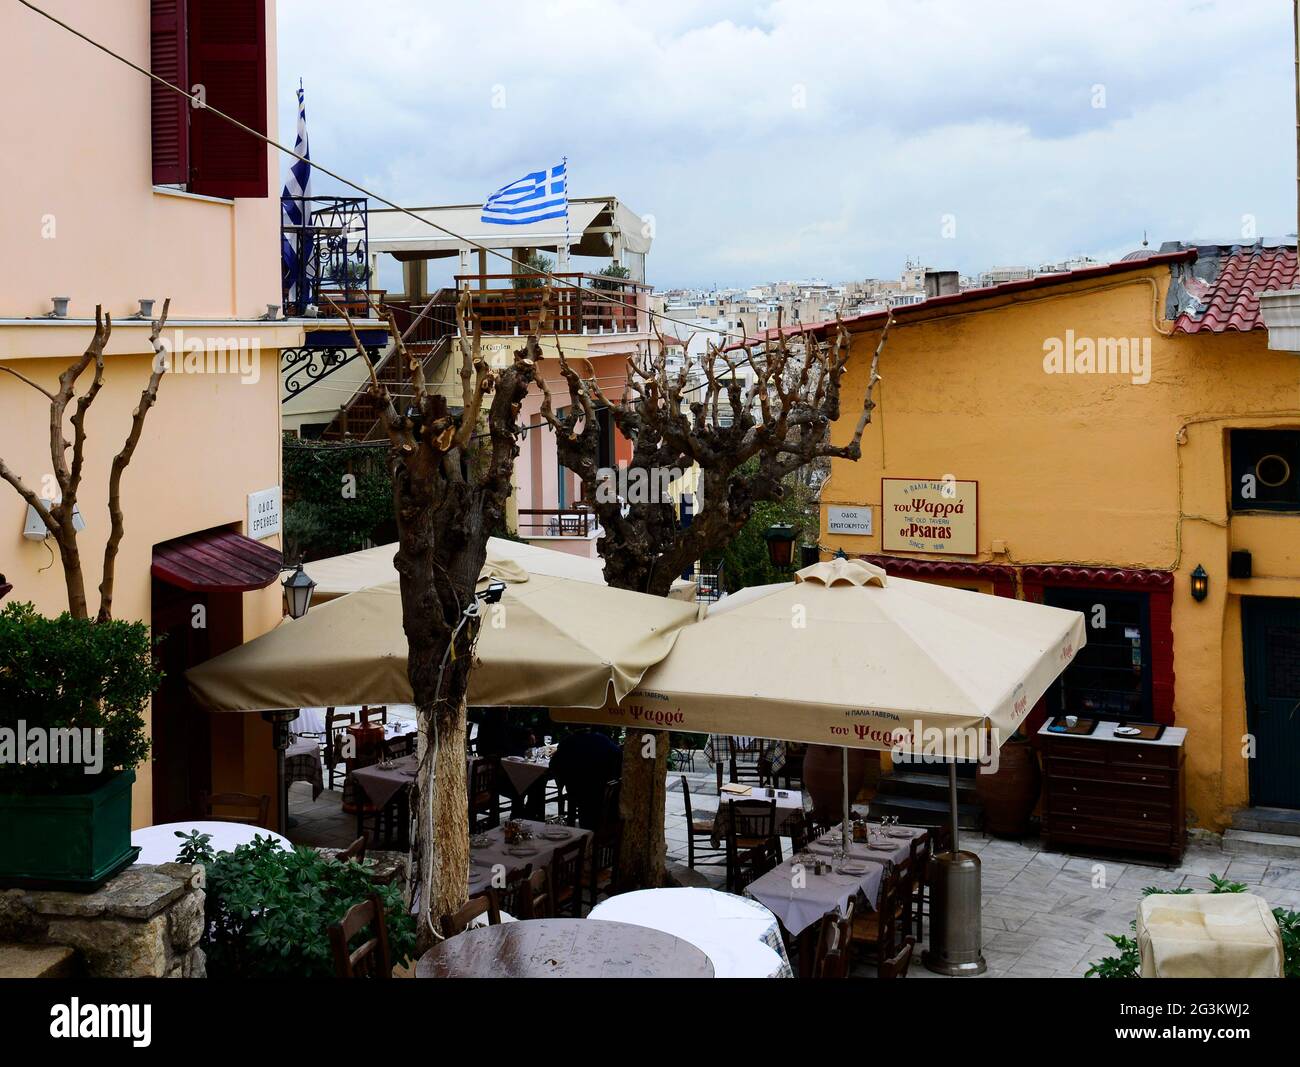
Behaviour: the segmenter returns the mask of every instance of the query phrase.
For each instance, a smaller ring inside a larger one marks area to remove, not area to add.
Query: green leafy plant
[[[762,534],[771,526],[784,523],[795,526],[797,541],[816,541],[818,522],[815,502],[810,490],[792,478],[786,481],[784,494],[780,500],[755,502],[750,519],[721,552],[708,557],[708,564],[722,563],[724,588],[731,593],[750,586],[790,581],[792,570],[798,568],[798,544],[793,545],[791,570],[778,569],[771,564],[767,544]],[[753,460],[741,469],[758,466]]]
[[[40,615],[30,603],[10,603],[0,608],[0,725],[17,733],[20,720],[27,730],[83,729],[101,730],[102,772],[88,775],[84,765],[63,763],[0,761],[0,792],[29,793],[83,792],[98,788],[110,774],[137,766],[148,755],[149,745],[144,715],[146,704],[163,677],[154,665],[148,628],[141,622],[79,619],[66,612],[53,619]]]
[[[333,964],[327,929],[342,918],[349,908],[377,893],[384,905],[394,965],[409,961],[415,949],[415,928],[399,886],[378,884],[369,865],[352,862],[341,864],[303,846],[286,853],[272,838],[259,838],[230,852],[213,853],[207,834],[183,835],[178,861],[206,865],[206,924],[201,944],[207,957],[207,973],[213,977],[304,978],[333,976]]]
[[[286,554],[288,558],[315,559],[355,551],[373,543],[386,543],[396,539],[392,481],[387,465],[388,444],[377,447],[348,443],[305,441],[286,436],[283,449]]]
[[[525,276],[512,279],[512,286],[517,289],[529,289],[538,288],[545,283],[533,275],[550,273],[554,264],[554,259],[535,250],[531,250],[522,262],[520,273]]]
[[[1090,965],[1084,977],[1113,978],[1137,978],[1140,973],[1140,953],[1136,939],[1127,936],[1107,935],[1120,951],[1118,956],[1103,957]],[[1279,907],[1272,910],[1280,928],[1284,951],[1284,978],[1300,977],[1300,913]],[[1224,876],[1208,874],[1211,885],[1210,894],[1246,892],[1249,888],[1245,883],[1229,880]],[[1191,894],[1194,890],[1187,888],[1168,890],[1150,886],[1142,890],[1143,897],[1157,894],[1178,895]],[[1129,923],[1132,930],[1137,926],[1135,920]]]
[[[631,273],[629,268],[619,263],[611,263],[597,273],[599,278],[593,281],[593,288],[605,291],[617,291],[623,288],[617,281],[630,278]],[[604,281],[599,279],[612,279],[609,281]]]

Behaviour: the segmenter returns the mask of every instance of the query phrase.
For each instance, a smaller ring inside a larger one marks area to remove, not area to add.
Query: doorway
[[[1250,794],[1252,806],[1300,809],[1300,599],[1276,598],[1245,598],[1243,605],[1243,631],[1248,730],[1255,741],[1254,758],[1249,761]]]

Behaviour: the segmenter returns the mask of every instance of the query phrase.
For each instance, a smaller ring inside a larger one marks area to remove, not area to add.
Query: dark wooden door
[[[155,660],[165,677],[154,697],[152,723],[153,823],[180,821],[195,816],[199,792],[211,789],[211,740],[208,716],[192,701],[184,675],[187,669],[209,658],[210,650],[206,594],[185,592],[155,580],[153,584],[153,633],[155,644]],[[195,616],[196,606],[203,610]]]
[[[1244,605],[1244,643],[1247,705],[1247,727],[1255,741],[1255,757],[1248,762],[1252,805],[1270,807],[1300,808],[1300,600],[1280,598],[1246,598]]]

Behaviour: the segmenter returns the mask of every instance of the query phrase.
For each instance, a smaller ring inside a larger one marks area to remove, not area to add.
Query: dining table
[[[776,919],[768,909],[755,900],[706,888],[687,887],[638,890],[613,896],[597,904],[587,916],[588,920],[625,922],[667,932],[700,948],[710,957],[717,978],[787,978],[794,977]]]
[[[415,970],[416,978],[544,978],[714,978],[714,966],[705,952],[685,940],[660,930],[623,922],[554,918],[526,920],[469,929],[436,945],[418,959]]]
[[[214,852],[229,852],[240,846],[250,844],[258,837],[270,839],[285,851],[292,851],[294,846],[286,837],[262,827],[241,823],[216,820],[191,820],[186,821],[158,824],[133,831],[131,835],[132,845],[141,848],[135,863],[153,865],[175,862],[183,840],[178,834],[187,836],[195,832],[209,835],[211,839],[209,843]]]
[[[494,885],[494,876],[499,887],[502,878],[531,864],[534,871],[543,867],[549,867],[557,851],[579,840],[584,843],[585,856],[593,831],[571,826],[553,825],[533,820],[514,820],[533,836],[514,845],[507,843],[504,824],[471,838],[468,892],[471,897]]]
[[[319,742],[311,738],[302,738],[291,743],[285,752],[285,781],[286,787],[297,781],[308,782],[311,786],[313,802],[318,798],[324,787],[323,772]]]
[[[851,844],[848,865],[855,869],[835,869],[834,854],[841,844],[839,827],[812,841],[807,848],[807,858],[822,861],[829,866],[822,874],[815,873],[813,865],[797,855],[750,883],[744,892],[773,912],[791,935],[796,937],[815,926],[826,913],[838,908],[842,913],[851,899],[861,899],[874,909],[877,905],[886,863],[900,863],[909,856],[913,839],[927,833],[924,828],[895,826],[886,837],[882,832],[873,843],[855,842]]]
[[[804,816],[804,803],[802,791],[750,785],[748,793],[738,791],[735,783],[725,784],[718,795],[719,804],[714,817],[711,841],[714,848],[719,848],[726,835],[728,805],[737,800],[776,800],[776,834],[780,837],[790,837],[795,829],[802,827]]]

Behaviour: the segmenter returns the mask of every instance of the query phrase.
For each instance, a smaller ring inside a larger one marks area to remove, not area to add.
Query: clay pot
[[[804,788],[811,799],[813,815],[823,822],[840,823],[843,810],[843,749],[834,746],[808,745],[802,769]],[[870,760],[879,755],[862,749],[849,749],[849,792],[851,800],[857,796],[867,778]]]
[[[1000,837],[1022,837],[1028,832],[1030,816],[1037,801],[1041,786],[1041,777],[1036,752],[1027,740],[1011,740],[1000,748],[998,771],[992,774],[984,773],[983,768],[975,777],[976,792],[982,805],[987,832]]]

